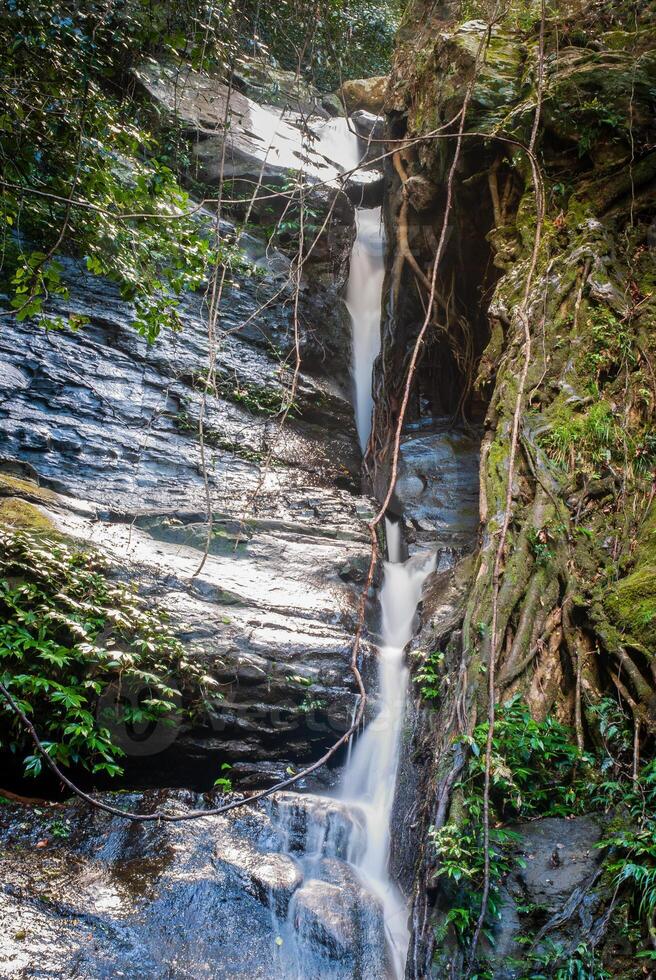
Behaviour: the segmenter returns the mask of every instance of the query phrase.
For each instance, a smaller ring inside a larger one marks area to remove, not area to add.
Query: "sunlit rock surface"
[[[389,80],[387,76],[380,76],[370,78],[344,81],[339,93],[344,101],[349,112],[353,112],[357,110],[363,110],[377,115],[382,113],[386,107],[385,104]]]
[[[190,298],[183,308],[181,333],[163,332],[151,347],[133,330],[131,309],[108,283],[87,275],[72,261],[65,267],[72,295],[60,304],[61,314],[83,313],[90,321],[82,330],[45,333],[33,324],[6,323],[0,339],[0,460],[5,471],[33,479],[56,492],[49,515],[59,529],[105,548],[122,576],[139,582],[141,589],[169,611],[181,640],[220,682],[225,701],[195,732],[180,732],[168,747],[172,779],[200,779],[203,786],[212,784],[206,758],[226,757],[242,768],[247,783],[279,777],[288,761],[309,758],[348,726],[354,701],[349,665],[359,567],[367,563],[368,541],[362,518],[368,504],[354,494],[360,459],[347,391],[326,376],[333,361],[321,365],[333,345],[347,362],[349,340],[336,325],[330,337],[330,313],[315,318],[305,305],[302,345],[317,372],[299,374],[294,407],[283,421],[294,365],[285,359],[292,330],[290,307],[281,300],[259,310],[276,291],[275,281],[246,277],[229,289],[222,307],[223,336],[216,355],[217,390],[204,396],[205,469],[213,517],[208,560],[194,578],[207,545],[207,498],[198,431],[208,359],[207,322],[200,298]]]

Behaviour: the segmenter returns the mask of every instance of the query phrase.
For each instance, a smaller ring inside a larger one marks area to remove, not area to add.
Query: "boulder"
[[[383,172],[376,170],[359,170],[350,177],[345,186],[345,192],[355,207],[368,208],[380,207],[383,202],[385,183]]]
[[[338,858],[343,861],[361,851],[365,845],[365,820],[361,811],[336,799],[309,794],[287,793],[276,793],[270,804],[272,817],[282,836],[282,842],[286,850],[292,853],[305,853],[324,858]]]
[[[321,97],[321,104],[331,117],[343,117],[347,115],[341,98],[336,94],[328,94]]]
[[[383,164],[382,158],[386,150],[386,146],[384,142],[386,131],[386,126],[384,118],[364,110],[357,110],[350,116],[350,123],[359,135],[362,153],[362,162],[367,164],[368,168],[378,173],[382,176]]]
[[[353,113],[357,110],[365,110],[376,115],[381,115],[384,111],[389,79],[387,75],[369,78],[345,81],[342,85],[338,93],[345,104],[349,113]]]
[[[293,917],[293,925],[304,951],[304,957],[311,961],[317,971],[311,975],[318,977],[327,976],[344,978],[344,980],[363,975],[361,971],[365,966],[367,976],[382,977],[387,976],[385,944],[381,941],[384,936],[383,910],[375,898],[364,890],[351,872],[351,876],[343,875],[337,884],[316,878],[309,880],[295,893],[290,912]]]
[[[356,110],[350,115],[350,120],[358,134],[366,141],[373,139],[377,141],[382,141],[385,136],[385,121],[383,117],[364,110]]]

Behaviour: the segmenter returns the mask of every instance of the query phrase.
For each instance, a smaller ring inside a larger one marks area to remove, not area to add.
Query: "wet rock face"
[[[223,179],[231,189],[230,195],[245,200],[239,216],[268,228],[284,216],[289,226],[299,221],[298,207],[290,202],[290,184],[304,187],[304,201],[317,230],[305,235],[305,258],[301,288],[304,311],[299,325],[301,353],[311,369],[325,372],[345,386],[348,378],[348,323],[345,319],[340,296],[348,271],[348,259],[355,234],[354,204],[382,193],[381,181],[368,176],[363,186],[344,192],[340,178],[348,164],[344,159],[350,130],[343,118],[332,118],[317,104],[317,92],[284,72],[264,68],[259,61],[247,58],[238,70],[237,84],[245,91],[227,87],[221,80],[147,58],[134,73],[158,113],[173,114],[186,130],[194,163],[188,176],[193,179],[193,186],[205,185],[209,197]],[[276,256],[283,278],[288,272],[299,247],[298,232],[290,231],[283,246],[289,254]],[[253,196],[253,189],[265,185],[267,193]],[[316,330],[316,322],[322,323],[321,337]],[[245,92],[258,96],[255,102]],[[253,328],[260,329],[260,317]]]
[[[301,78],[298,72],[283,69],[272,63],[272,59],[265,56],[249,56],[241,53],[234,67],[233,84],[245,95],[259,104],[271,106],[307,114],[324,112],[328,115],[333,115],[322,104],[324,98],[314,86]]]
[[[360,501],[353,493],[360,464],[350,402],[334,381],[326,378],[334,364],[329,350],[339,342],[346,360],[348,324],[326,339],[322,333],[332,314],[301,303],[307,328],[301,353],[310,348],[322,375],[299,374],[295,409],[281,422],[293,370],[280,364],[294,331],[285,295],[265,306],[281,285],[275,278],[245,278],[225,296],[221,323],[224,334],[217,353],[217,392],[206,395],[204,427],[206,475],[214,518],[206,565],[194,578],[207,544],[206,495],[198,433],[203,383],[208,364],[207,322],[200,301],[191,297],[183,309],[181,333],[163,332],[151,347],[133,331],[130,306],[120,300],[110,283],[90,277],[71,261],[66,268],[71,293],[58,312],[84,314],[91,321],[81,331],[46,334],[33,324],[6,323],[0,339],[0,434],[2,466],[56,491],[46,502],[49,519],[61,530],[105,548],[121,576],[135,581],[154,601],[166,607],[185,646],[219,680],[225,700],[193,732],[178,732],[151,746],[176,781],[211,786],[218,758],[242,765],[246,785],[275,779],[288,762],[310,757],[348,727],[353,701],[348,663],[357,584],[340,574],[346,564],[356,569],[367,560],[367,538],[357,513]],[[158,768],[138,753],[134,764],[152,780]]]
[[[301,148],[301,133],[305,120],[288,108],[290,97],[285,97],[282,106],[267,102],[265,91],[258,102],[235,88],[230,89],[219,79],[189,70],[181,72],[178,66],[147,59],[135,71],[136,77],[150,98],[164,111],[175,114],[197,141],[195,152],[200,169],[200,179],[211,184],[218,180],[221,173],[227,178],[252,177],[265,179],[282,178],[302,168],[309,178],[317,180],[331,179],[341,168],[330,152],[325,160],[322,150],[326,149],[309,137]],[[319,110],[319,118],[325,118],[325,111]],[[229,128],[224,127],[227,116],[230,120]]]
[[[494,964],[494,976],[500,980],[513,980],[523,974],[518,964],[526,950],[521,941],[522,936],[529,933],[535,937],[535,953],[547,952],[556,945],[562,948],[566,955],[573,953],[601,914],[608,897],[608,886],[598,881],[604,851],[597,846],[603,835],[603,817],[581,816],[572,819],[546,818],[514,827],[520,838],[517,849],[526,867],[512,871],[503,887],[499,921],[491,954]],[[542,944],[542,937],[548,933],[548,937]]]
[[[298,967],[307,978],[384,976],[384,931],[380,909],[363,889],[353,871],[338,858],[318,856],[313,874],[291,855],[279,852],[285,843],[279,826],[264,805],[194,822],[134,825],[76,804],[37,809],[16,805],[3,806],[0,815],[0,926],[3,938],[0,956],[1,976],[74,976],[84,980],[155,977],[260,980],[287,980]],[[198,797],[187,792],[159,791],[154,793],[106,796],[113,804],[145,812],[161,809],[174,812],[221,803],[221,796]],[[293,960],[291,923],[307,942],[304,963]],[[312,813],[316,798],[300,796],[294,806]]]
[[[475,429],[465,431],[454,428],[450,420],[436,420],[418,426],[404,438],[401,447],[399,473],[395,494],[403,516],[408,540],[412,543],[432,543],[441,551],[445,549],[461,553],[473,549],[478,522],[478,472],[480,437]]]

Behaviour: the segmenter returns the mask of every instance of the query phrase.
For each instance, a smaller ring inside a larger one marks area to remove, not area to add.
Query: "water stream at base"
[[[379,689],[376,713],[348,754],[341,783],[334,797],[279,793],[271,804],[273,820],[281,839],[281,851],[293,857],[302,874],[302,885],[282,902],[272,894],[270,901],[277,936],[279,976],[285,980],[383,980],[402,980],[409,939],[407,902],[389,871],[391,828],[409,676],[404,651],[414,632],[417,609],[425,580],[435,566],[435,552],[418,553],[403,561],[404,549],[399,522],[387,520],[388,561],[384,562],[380,595],[381,629],[378,647]],[[384,241],[380,208],[356,211],[357,233],[352,253],[346,301],[352,320],[352,366],[357,432],[363,452],[369,439],[373,407],[372,370],[380,349],[381,302],[384,273]],[[359,160],[357,138],[342,125],[338,129],[346,169]],[[361,952],[358,966],[349,961],[347,949],[357,943]]]
[[[404,655],[405,647],[413,636],[416,612],[425,579],[435,566],[435,554],[425,553],[413,556],[403,563],[386,562],[380,597],[382,624],[382,644],[378,647],[380,691],[378,712],[358,741],[344,773],[340,794],[343,801],[360,809],[365,817],[365,845],[363,850],[352,849],[348,856],[366,886],[382,903],[386,935],[394,978],[402,978],[409,939],[407,902],[391,877],[389,869],[391,824],[400,754],[401,736],[409,677]]]

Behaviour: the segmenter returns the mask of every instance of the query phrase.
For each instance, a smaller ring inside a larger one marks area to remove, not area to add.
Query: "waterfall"
[[[404,563],[386,562],[380,598],[382,626],[381,644],[378,649],[380,690],[378,712],[359,739],[344,773],[340,796],[344,802],[358,806],[365,818],[365,847],[349,853],[349,858],[367,887],[382,903],[386,934],[395,978],[402,977],[409,938],[407,904],[389,874],[391,820],[398,772],[403,718],[405,713],[408,674],[403,651],[413,635],[416,612],[425,579],[435,566],[435,553],[413,555]]]
[[[393,520],[385,516],[385,526],[388,562],[399,563],[403,561],[403,543],[400,522]]]
[[[413,635],[417,610],[425,579],[435,567],[435,552],[414,554],[403,562],[405,550],[399,521],[386,519],[388,559],[384,564],[380,603],[381,622],[378,654],[379,692],[375,715],[355,743],[350,744],[340,785],[332,796],[279,792],[269,805],[272,821],[278,835],[279,851],[293,858],[301,882],[284,902],[272,895],[270,905],[276,937],[277,978],[284,980],[402,980],[409,941],[407,902],[390,873],[391,828],[409,676],[404,651]],[[373,402],[372,371],[380,349],[381,302],[384,273],[384,241],[380,208],[356,210],[357,234],[351,257],[346,303],[352,319],[352,366],[356,425],[361,448],[365,451],[371,431]],[[321,140],[333,138],[339,146],[340,162],[347,170],[359,161],[358,140],[343,119],[322,125]]]
[[[339,788],[333,797],[279,792],[271,803],[271,817],[280,837],[280,850],[295,859],[302,882],[283,909],[274,895],[270,902],[277,941],[278,980],[402,980],[409,941],[408,904],[389,871],[391,828],[409,676],[403,653],[414,632],[417,608],[425,579],[435,567],[435,552],[414,554],[405,562],[385,561],[383,583],[380,593],[381,633],[378,649],[379,691],[377,710],[348,757]],[[357,967],[347,959],[346,950],[358,945]],[[327,918],[317,927],[318,912]]]
[[[374,362],[380,351],[381,302],[384,274],[384,239],[382,225],[382,208],[358,209],[356,213],[356,238],[351,256],[349,277],[346,296],[346,304],[352,320],[352,369],[355,393],[355,411],[356,425],[361,448],[364,453],[371,432],[373,402],[372,387],[372,373]]]

